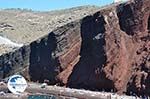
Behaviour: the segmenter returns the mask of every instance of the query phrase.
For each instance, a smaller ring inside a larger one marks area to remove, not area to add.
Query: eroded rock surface
[[[58,84],[64,86],[75,88],[81,88],[93,90],[99,90],[112,91],[120,93],[144,95],[150,95],[149,87],[150,89],[150,6],[149,8],[150,2],[149,0],[132,0],[122,4],[116,4],[100,9],[93,14],[90,14],[85,17],[56,28],[48,34],[38,39],[23,47],[18,50],[20,54],[16,51],[13,53],[17,53],[15,55],[11,54],[1,56],[1,63],[4,67],[4,58],[7,61],[6,64],[15,63],[19,66],[27,67],[21,72],[30,80],[36,82],[40,82],[49,81],[49,84]],[[4,68],[0,69],[4,72]],[[18,58],[18,56],[23,58]],[[22,60],[20,63],[20,59]],[[6,75],[2,77],[6,77]]]

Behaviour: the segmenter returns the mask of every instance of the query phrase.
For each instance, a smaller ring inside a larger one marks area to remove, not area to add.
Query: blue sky
[[[34,10],[39,11],[43,11],[54,10],[68,8],[77,6],[88,5],[95,5],[100,6],[112,3],[113,0],[0,0],[0,7],[1,9],[10,8],[25,8]]]

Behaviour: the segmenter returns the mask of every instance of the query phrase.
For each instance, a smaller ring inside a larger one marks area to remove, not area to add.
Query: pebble
[[[2,92],[1,90],[0,95],[6,95],[6,94],[3,90]]]
[[[47,86],[47,83],[44,83],[39,87],[44,88]]]

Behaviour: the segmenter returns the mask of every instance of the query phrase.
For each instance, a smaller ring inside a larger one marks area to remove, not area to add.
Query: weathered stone
[[[21,48],[17,49],[13,52],[8,53],[0,56],[0,64],[2,68],[1,71],[2,78],[6,77],[11,74],[19,72],[18,66],[22,69],[24,69],[21,74],[25,74],[28,79],[35,82],[43,82],[48,79],[49,84],[56,84],[74,88],[81,88],[93,90],[99,90],[112,91],[120,93],[124,93],[128,94],[135,93],[138,95],[150,95],[149,87],[150,89],[150,60],[150,38],[149,34],[150,28],[150,0],[132,0],[122,4],[116,4],[100,9],[93,14],[90,14],[83,18],[74,21],[60,27],[56,28],[46,35],[32,42]]]

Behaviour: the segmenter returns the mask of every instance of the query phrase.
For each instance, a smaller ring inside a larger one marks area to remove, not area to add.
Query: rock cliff
[[[150,95],[149,87],[150,89],[150,5],[150,0],[132,0],[125,3],[119,4],[114,4],[100,9],[93,14],[89,14],[83,18],[73,21],[62,26],[58,27],[53,30],[48,34],[14,51],[0,56],[0,63],[1,67],[1,72],[3,72],[5,78],[12,70],[15,74],[15,70],[10,68],[13,66],[20,66],[21,69],[16,68],[17,72],[20,70],[22,74],[30,80],[36,82],[40,82],[49,81],[49,84],[57,84],[63,86],[74,88],[81,88],[93,90],[106,91],[111,91],[119,93],[125,93],[131,95],[135,94],[140,95]],[[21,70],[24,66],[24,70]]]

